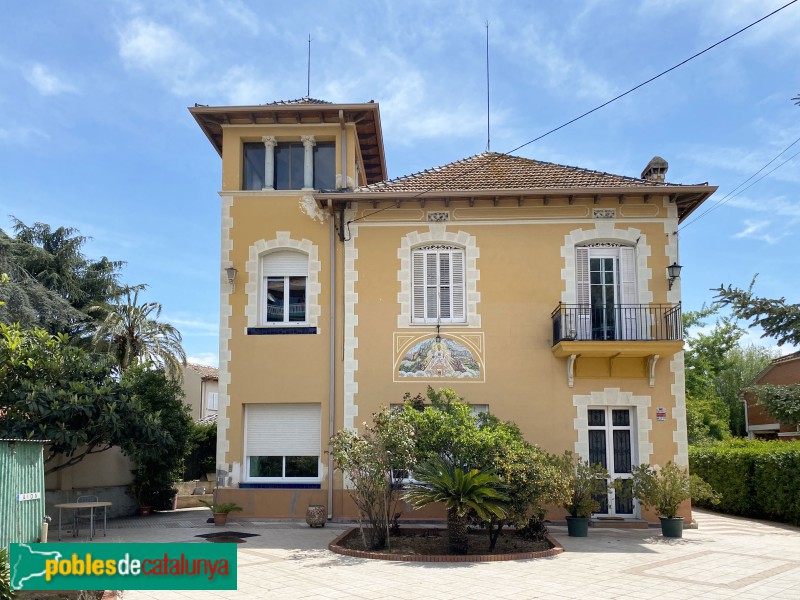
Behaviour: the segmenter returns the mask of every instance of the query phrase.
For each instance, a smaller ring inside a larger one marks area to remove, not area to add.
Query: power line
[[[690,225],[696,222],[721,206],[731,199],[739,195],[768,176],[775,171],[795,158],[800,155],[799,151],[742,189],[741,188],[779,158],[783,154],[800,141],[800,137],[791,143],[757,171],[751,175],[709,208],[688,222],[683,224],[679,230],[682,231]]]
[[[702,50],[671,67],[590,110],[504,153],[497,153],[508,155],[542,139],[572,124],[626,96],[652,82],[673,71],[751,28],[797,2],[799,0],[792,0],[782,6]],[[347,222],[352,223],[392,208],[390,205]],[[435,189],[429,188],[416,193],[411,199],[416,198]],[[476,170],[477,166],[457,174],[459,177]],[[495,157],[490,157],[491,161]]]

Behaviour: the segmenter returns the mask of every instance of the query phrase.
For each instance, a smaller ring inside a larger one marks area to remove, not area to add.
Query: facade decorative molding
[[[672,417],[675,423],[673,434],[673,440],[676,446],[676,451],[673,462],[680,466],[688,466],[689,462],[688,455],[688,448],[687,425],[685,394],[685,375],[684,352],[682,351],[673,356],[670,362],[670,370],[674,377],[671,390],[675,403],[672,413]]]
[[[616,219],[616,208],[592,208],[592,219]]]
[[[589,449],[588,408],[593,407],[631,407],[635,409],[636,423],[635,439],[637,451],[637,459],[639,463],[650,463],[653,452],[653,444],[650,438],[650,433],[652,429],[652,421],[649,417],[649,410],[652,404],[651,396],[637,396],[630,392],[622,391],[618,388],[606,388],[602,391],[591,392],[587,395],[573,395],[573,405],[576,409],[576,417],[574,421],[574,428],[577,433],[577,440],[574,446],[574,451],[584,460],[589,460]]]
[[[446,222],[450,221],[450,211],[427,211],[427,222]]]
[[[565,236],[564,244],[561,248],[561,255],[564,260],[561,276],[564,288],[561,294],[561,302],[567,304],[576,304],[576,263],[575,246],[606,242],[615,243],[625,242],[635,247],[637,274],[638,296],[638,303],[646,304],[653,302],[653,294],[650,290],[650,281],[652,277],[652,269],[648,267],[648,260],[651,255],[651,248],[648,244],[646,235],[636,228],[617,229],[613,222],[600,222],[592,229],[575,229]]]
[[[425,232],[413,231],[401,238],[401,244],[397,254],[400,261],[400,268],[397,272],[397,279],[400,285],[400,291],[397,297],[401,309],[396,323],[399,329],[412,327],[412,250],[420,246],[435,243],[445,243],[464,248],[465,256],[466,312],[466,327],[481,327],[481,319],[478,313],[478,305],[480,301],[480,293],[477,289],[477,284],[480,278],[480,272],[477,267],[477,260],[480,255],[475,236],[463,231],[456,232],[448,232],[445,224],[436,223],[429,226],[429,231]]]
[[[254,328],[263,325],[259,320],[261,273],[261,260],[264,255],[277,250],[294,250],[302,252],[308,256],[307,304],[306,310],[307,322],[302,325],[317,327],[321,311],[319,299],[321,292],[321,285],[319,281],[321,266],[318,255],[318,246],[307,239],[298,240],[292,239],[289,231],[277,231],[276,238],[269,240],[258,240],[249,247],[248,261],[245,266],[248,276],[248,281],[245,286],[247,301],[245,312],[247,319],[247,327]]]
[[[358,272],[356,266],[356,262],[358,258],[358,250],[356,246],[359,224],[351,223],[350,236],[344,243],[344,321],[343,344],[344,348],[343,373],[343,425],[345,429],[356,430],[355,420],[358,415],[358,406],[355,399],[358,392],[358,383],[356,379],[358,364],[355,354],[358,343],[356,332],[358,324],[358,316],[355,311],[359,296],[354,286],[358,280]],[[347,222],[352,221],[355,213],[353,210],[345,210],[345,218]]]
[[[230,443],[228,439],[228,433],[230,426],[230,398],[228,390],[231,380],[230,368],[231,356],[230,343],[232,336],[230,321],[232,316],[231,297],[232,291],[224,273],[225,268],[232,266],[231,255],[233,248],[233,242],[230,235],[233,224],[231,212],[234,202],[233,196],[221,196],[221,258],[220,281],[220,319],[219,342],[218,399],[217,426],[218,435],[216,457],[217,485],[222,487],[232,485],[233,481],[230,475],[232,469],[229,461]]]

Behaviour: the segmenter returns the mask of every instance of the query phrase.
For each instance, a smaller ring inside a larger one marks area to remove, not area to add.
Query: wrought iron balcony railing
[[[566,304],[560,303],[551,315],[553,328],[553,346],[562,341],[648,341],[683,340],[683,330],[680,304],[606,304],[600,305]]]

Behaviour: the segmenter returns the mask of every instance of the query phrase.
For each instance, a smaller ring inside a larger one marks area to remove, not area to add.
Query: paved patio
[[[147,600],[258,598],[322,600],[344,598],[377,600],[386,599],[550,599],[661,598],[665,599],[724,598],[797,600],[800,596],[800,528],[695,511],[699,529],[685,531],[683,540],[663,540],[658,530],[591,529],[589,538],[568,538],[565,527],[551,526],[551,533],[564,545],[565,553],[553,558],[511,562],[444,564],[379,561],[339,556],[328,551],[325,546],[346,527],[336,524],[312,530],[303,523],[233,520],[223,529],[206,524],[207,509],[178,511],[149,518],[121,519],[109,523],[108,537],[97,537],[96,542],[199,542],[197,535],[225,530],[259,534],[238,545],[238,590],[227,592],[127,591],[124,600]]]

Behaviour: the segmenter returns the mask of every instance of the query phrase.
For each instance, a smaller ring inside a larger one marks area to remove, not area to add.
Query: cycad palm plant
[[[109,313],[96,330],[93,338],[97,348],[110,353],[116,357],[120,370],[124,372],[133,365],[143,363],[151,363],[164,366],[167,372],[174,378],[180,378],[180,367],[186,364],[186,356],[181,344],[182,336],[176,328],[168,323],[158,321],[162,308],[161,304],[156,302],[139,303],[138,293],[146,287],[142,284],[124,288],[123,293],[111,304]]]
[[[421,483],[414,483],[404,496],[417,509],[436,502],[442,502],[447,510],[449,551],[455,554],[466,554],[468,547],[468,515],[472,509],[481,520],[488,520],[493,516],[503,519],[507,514],[506,505],[508,498],[500,489],[501,481],[493,472],[474,469],[465,471],[448,460],[437,456],[414,470],[414,478]]]

